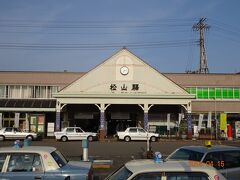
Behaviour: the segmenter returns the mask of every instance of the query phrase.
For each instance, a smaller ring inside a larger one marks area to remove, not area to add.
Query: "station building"
[[[87,72],[33,72],[29,71],[25,72],[5,71],[0,71],[0,128],[12,126],[28,131],[33,131],[41,133],[45,136],[52,136],[54,131],[58,131],[67,126],[80,126],[86,131],[99,131],[102,138],[116,134],[116,131],[123,130],[130,126],[140,126],[146,129],[160,133],[163,137],[172,135],[173,136],[178,135],[181,128],[188,132],[189,137],[196,134],[204,135],[208,134],[213,135],[219,134],[223,127],[231,129],[233,138],[240,138],[240,74],[197,74],[175,73],[162,73],[155,69],[125,48],[120,50],[91,70]]]

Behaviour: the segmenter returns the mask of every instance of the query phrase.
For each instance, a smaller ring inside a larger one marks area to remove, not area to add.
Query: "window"
[[[13,85],[9,86],[9,98],[20,98],[20,86],[19,85],[11,86]]]
[[[167,180],[208,180],[209,178],[207,174],[199,172],[166,172]]]
[[[0,85],[0,98],[5,98],[5,86],[4,85]]]
[[[109,180],[124,180],[131,176],[132,174],[132,172],[128,170],[125,166],[123,166],[121,167],[112,174],[108,179]]]
[[[63,155],[58,151],[53,151],[51,154],[54,159],[59,166],[60,167],[62,167],[66,165],[67,163],[67,161]]]
[[[43,170],[40,155],[37,154],[25,153],[17,154],[12,154],[10,158],[7,170],[9,172],[42,172]]]
[[[0,171],[1,173],[5,160],[7,155],[5,154],[0,154]]]
[[[7,129],[6,127],[5,132],[12,132],[12,128],[10,127],[8,128]]]
[[[139,174],[132,179],[134,180],[161,180],[162,178],[162,173],[160,172],[148,172],[150,173],[145,173]]]
[[[147,132],[143,129],[138,129],[139,133],[145,133]]]
[[[83,132],[80,128],[76,128],[76,132],[78,133],[82,133]]]
[[[234,88],[234,98],[238,99],[237,98],[239,99],[240,97],[240,88]]]
[[[70,132],[75,132],[74,129],[75,128],[67,128],[66,132],[70,133],[68,132],[72,133]]]
[[[220,163],[223,162],[224,162],[223,155],[222,157],[222,152],[211,152],[207,154],[203,161],[203,162],[211,165],[217,169],[222,169],[224,166],[225,165]]]
[[[224,168],[231,168],[240,167],[240,151],[224,151],[223,153],[222,151],[224,162],[223,160],[224,166]]]
[[[137,129],[135,128],[130,128],[129,131],[131,133],[137,133]]]
[[[180,160],[190,160],[201,161],[202,158],[204,154],[196,151],[185,149],[180,149],[178,150],[169,157],[169,159]]]

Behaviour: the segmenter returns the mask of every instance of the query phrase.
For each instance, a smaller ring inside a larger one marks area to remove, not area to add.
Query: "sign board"
[[[220,130],[222,131],[226,131],[227,125],[227,114],[225,113],[220,113]]]
[[[0,113],[0,130],[2,127],[2,113]]]
[[[54,136],[54,123],[47,123],[47,136]]]
[[[207,128],[211,128],[211,124],[212,116],[212,112],[209,112],[208,115]]]
[[[240,121],[236,121],[235,124],[236,138],[239,139],[240,137]]]
[[[199,114],[199,116],[198,129],[199,133],[202,127],[202,123],[204,115],[203,114]]]
[[[14,127],[17,128],[19,128],[19,121],[20,113],[15,113]]]
[[[167,114],[167,130],[170,131],[170,114]]]

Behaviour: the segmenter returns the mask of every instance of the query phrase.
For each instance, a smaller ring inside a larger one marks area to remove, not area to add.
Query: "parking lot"
[[[95,179],[102,179],[126,162],[132,159],[144,158],[146,151],[147,143],[143,141],[139,142],[129,142],[117,141],[114,139],[108,139],[103,142],[95,141],[89,143],[89,160],[112,160],[113,162],[111,168],[103,169],[97,168],[99,169],[94,169],[94,175]],[[34,146],[53,146],[60,150],[69,160],[81,160],[82,154],[82,141],[75,141],[61,142],[54,139],[45,139],[40,141],[33,141],[32,144]],[[173,140],[165,139],[166,140],[161,140],[157,142],[151,143],[152,148],[153,152],[158,151],[162,153],[163,157],[165,157],[175,150],[177,148],[181,146],[188,145],[203,145],[204,141],[176,140],[172,139]],[[212,141],[212,144],[221,144],[239,146],[240,148],[240,141]],[[0,143],[0,147],[7,146],[13,146],[14,141],[5,141]]]

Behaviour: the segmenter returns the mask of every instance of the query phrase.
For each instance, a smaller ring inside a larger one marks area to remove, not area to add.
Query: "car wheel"
[[[127,136],[123,139],[127,142],[130,142],[131,140],[132,139],[128,136]]]
[[[0,141],[4,141],[5,139],[6,138],[2,135],[0,135]]]
[[[65,142],[69,139],[65,136],[63,136],[62,138],[61,136],[61,141]]]
[[[88,141],[91,141],[89,142],[93,141],[93,136],[88,136],[87,140],[88,138]]]
[[[32,141],[33,140],[33,136],[30,135],[25,138]]]
[[[154,136],[153,136],[150,138],[151,142],[156,142],[157,140],[158,139]]]

